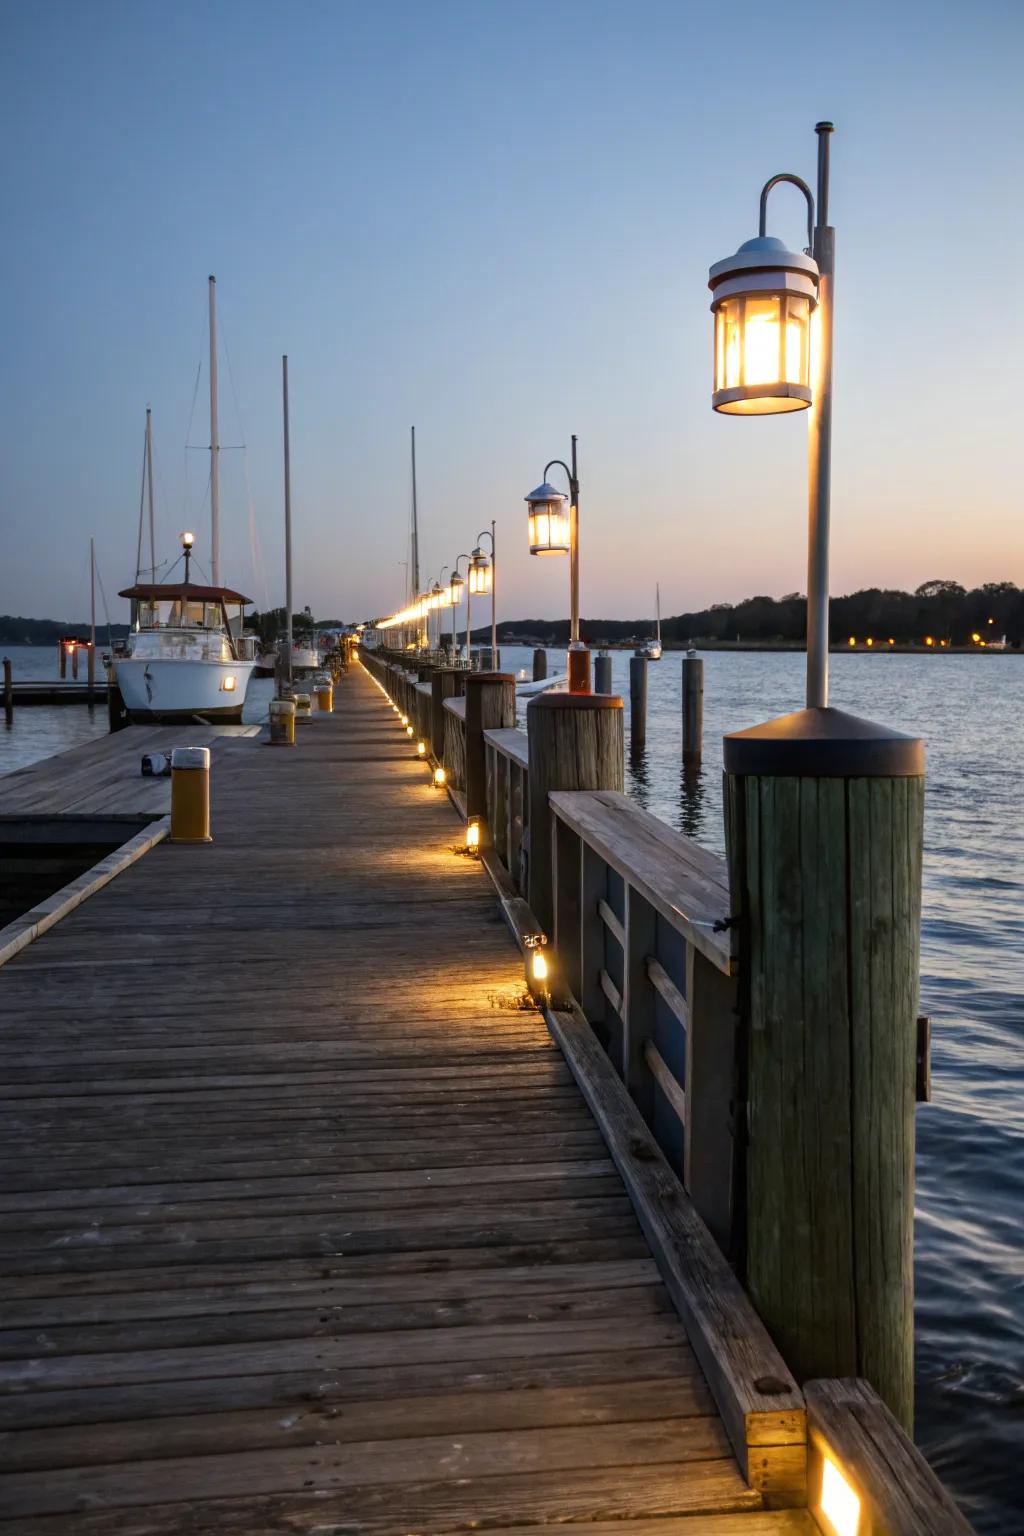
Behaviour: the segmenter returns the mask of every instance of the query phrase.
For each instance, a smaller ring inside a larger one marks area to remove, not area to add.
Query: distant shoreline
[[[831,655],[850,654],[968,655],[1005,656],[1024,654],[1020,648],[970,645],[949,645],[929,647],[908,642],[880,643],[870,646],[860,641],[854,646],[833,642],[829,648]],[[803,654],[807,648],[803,641],[733,641],[707,639],[693,642],[692,649],[698,652],[789,652]],[[556,650],[566,650],[565,642],[553,643],[537,637],[504,637],[499,634],[499,645]],[[632,653],[639,649],[634,642],[611,641],[605,642],[585,640],[591,651],[618,651]],[[690,643],[663,641],[663,652],[684,655],[691,649]],[[489,642],[489,633],[473,637],[475,645]]]

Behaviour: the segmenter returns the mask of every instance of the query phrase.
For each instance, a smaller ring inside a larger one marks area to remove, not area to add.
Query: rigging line
[[[185,476],[183,506],[183,515],[186,522],[188,518],[188,460],[187,455],[194,417],[195,408],[202,371],[202,353],[200,349],[200,358],[197,369],[189,417],[185,437]]]
[[[101,598],[106,619],[107,633],[107,642],[108,648],[112,648],[111,623],[110,614],[100,569],[98,563],[95,566],[96,579],[100,589]]]

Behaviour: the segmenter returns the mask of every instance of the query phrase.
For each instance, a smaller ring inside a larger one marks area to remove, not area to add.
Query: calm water
[[[1007,1533],[1024,1527],[1017,1458],[1024,1444],[1024,1272],[1020,1236],[1024,1199],[1024,826],[1020,811],[1020,773],[1024,755],[1024,722],[1017,695],[1024,690],[1024,657],[916,657],[884,654],[833,657],[832,702],[839,707],[922,735],[929,746],[921,1003],[933,1020],[933,1102],[918,1111],[916,1294],[918,1441],[981,1532]],[[685,780],[680,765],[680,654],[649,666],[648,747],[639,757],[627,751],[627,788],[646,808],[715,851],[723,851],[720,777],[722,735],[803,705],[803,656],[794,654],[710,653],[705,655],[705,759],[699,774]],[[0,774],[107,730],[104,709],[24,709],[9,731],[0,726]],[[51,650],[10,649],[17,677],[53,677],[56,663]],[[262,718],[273,684],[260,679],[251,684],[245,719]],[[501,657],[506,668],[532,670],[532,652],[508,646]],[[613,653],[613,684],[628,700],[628,655]],[[564,671],[564,653],[551,652],[550,674]]]

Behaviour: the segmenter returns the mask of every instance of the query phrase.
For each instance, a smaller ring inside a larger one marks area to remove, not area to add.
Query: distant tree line
[[[0,615],[0,644],[38,646],[55,645],[60,637],[70,635],[88,637],[90,627],[88,620],[74,623],[45,619],[40,620],[10,615]],[[108,628],[112,638],[124,638],[128,632],[127,624],[113,624]],[[108,627],[105,621],[97,624],[97,638],[106,643]]]
[[[928,636],[953,646],[970,644],[975,633],[986,639],[1005,637],[1015,647],[1024,642],[1024,592],[1011,582],[987,583],[970,591],[955,581],[934,580],[923,583],[912,593],[875,587],[830,600],[830,639],[835,644],[845,644],[849,638],[924,645]],[[677,643],[706,640],[746,643],[803,642],[806,632],[806,597],[793,592],[783,597],[755,596],[735,604],[720,603],[703,610],[662,619],[662,640]],[[581,621],[583,637],[592,643],[644,639],[654,635],[654,621],[647,619]],[[568,620],[537,620],[508,621],[498,624],[499,636],[508,641],[514,634],[537,639],[553,645],[568,643]]]

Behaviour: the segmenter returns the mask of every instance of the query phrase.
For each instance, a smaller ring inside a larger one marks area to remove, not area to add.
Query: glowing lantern
[[[412,737],[414,733],[414,727],[410,724],[405,727],[407,736]]]
[[[469,586],[470,592],[473,596],[489,594],[492,589],[493,575],[491,561],[479,547],[473,551],[469,567]]]
[[[417,755],[423,758],[426,754],[426,743],[421,739],[417,744]]]
[[[528,508],[528,536],[531,555],[567,554],[570,550],[569,499],[546,481],[525,496]]]
[[[437,766],[433,772],[433,783],[435,788],[443,788],[446,783],[446,772],[443,767]]]
[[[713,408],[721,413],[743,415],[769,414],[804,409],[811,404],[811,313],[817,302],[818,266],[811,256],[788,250],[781,240],[764,234],[744,243],[735,255],[712,266],[709,274],[714,320],[714,369]]]
[[[466,825],[466,847],[469,852],[475,853],[479,850],[480,842],[480,827],[479,818],[471,816]]]

